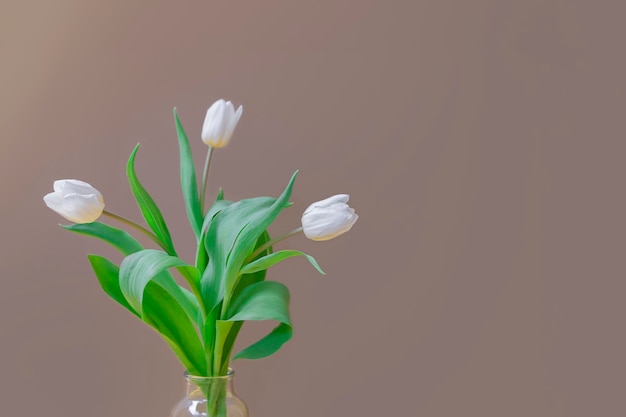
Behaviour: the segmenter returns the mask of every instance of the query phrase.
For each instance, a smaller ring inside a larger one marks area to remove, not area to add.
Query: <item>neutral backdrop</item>
[[[347,193],[361,218],[350,233],[323,244],[296,237],[283,246],[311,252],[328,273],[322,278],[302,259],[292,259],[270,271],[270,277],[290,286],[295,336],[278,354],[265,360],[235,362],[237,392],[248,402],[252,416],[438,416],[577,417],[626,415],[626,337],[624,330],[626,200],[624,182],[626,83],[624,1],[506,0],[128,1],[4,1],[0,4],[0,258],[0,400],[2,416],[165,417],[183,392],[183,370],[160,337],[102,294],[88,264],[86,253],[116,256],[104,243],[65,232],[57,225],[64,220],[44,206],[42,199],[57,178],[80,178],[103,192],[109,210],[140,220],[125,179],[124,164],[136,142],[143,143],[136,163],[139,176],[161,206],[183,257],[193,260],[193,240],[179,192],[177,145],[171,109],[176,106],[192,140],[195,159],[201,164],[206,150],[199,137],[205,110],[213,101],[222,97],[244,105],[244,114],[230,146],[214,154],[210,194],[222,186],[230,199],[279,194],[294,169],[300,169],[292,206],[269,230],[277,235],[298,225],[301,211],[311,202],[338,193]],[[264,326],[245,327],[242,343],[263,334]]]

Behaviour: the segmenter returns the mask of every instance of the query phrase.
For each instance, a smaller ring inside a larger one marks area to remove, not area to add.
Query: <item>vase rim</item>
[[[228,379],[234,376],[235,372],[232,368],[229,368],[227,374],[222,376],[203,376],[193,375],[186,371],[185,370],[184,375],[187,380],[196,381],[196,382],[201,381],[208,381],[213,380]]]

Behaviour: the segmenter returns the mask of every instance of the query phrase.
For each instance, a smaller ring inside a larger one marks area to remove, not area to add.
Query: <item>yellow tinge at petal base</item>
[[[201,135],[202,141],[210,147],[219,148],[227,146],[230,141],[236,126],[243,112],[243,107],[239,106],[235,112],[232,102],[221,99],[213,104],[208,110],[205,118]]]

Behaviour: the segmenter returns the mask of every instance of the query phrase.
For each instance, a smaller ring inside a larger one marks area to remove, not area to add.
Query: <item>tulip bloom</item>
[[[93,222],[99,218],[103,212],[104,208],[103,198],[100,192],[86,182],[72,179],[58,180],[54,182],[54,192],[47,194],[43,198],[47,206],[66,219],[76,223],[89,223]]]
[[[339,194],[311,204],[304,212],[301,219],[303,232],[307,238],[317,241],[329,240],[346,232],[352,228],[358,217],[354,209],[348,206],[349,195],[345,194]]]
[[[230,101],[226,102],[222,98],[213,104],[208,110],[205,119],[201,135],[202,141],[210,147],[218,148],[225,147],[229,143],[235,128],[242,114],[243,109],[240,105],[236,111],[233,105]]]

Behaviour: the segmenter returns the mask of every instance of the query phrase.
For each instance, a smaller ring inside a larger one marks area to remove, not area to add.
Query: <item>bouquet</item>
[[[167,343],[190,375],[211,377],[227,375],[231,360],[240,358],[257,359],[272,355],[293,336],[289,310],[289,291],[284,284],[266,279],[267,269],[290,257],[303,256],[323,275],[322,270],[313,257],[297,250],[274,250],[274,244],[302,232],[307,238],[321,241],[333,238],[349,230],[359,217],[347,204],[349,195],[336,195],[310,205],[303,213],[301,226],[278,237],[269,236],[268,228],[281,212],[291,205],[289,201],[297,172],[293,175],[279,197],[257,197],[234,201],[227,200],[221,188],[210,205],[205,205],[208,174],[214,150],[227,146],[243,111],[241,106],[235,110],[231,102],[219,100],[208,109],[201,136],[208,150],[199,188],[189,140],[174,108],[174,116],[179,145],[181,186],[187,214],[196,242],[195,260],[191,262],[181,259],[177,253],[166,222],[158,206],[139,180],[135,170],[135,161],[139,145],[131,153],[126,166],[128,181],[146,225],[146,227],[106,210],[103,197],[99,191],[86,182],[72,179],[54,181],[54,191],[43,198],[47,206],[74,224],[61,226],[66,230],[101,239],[121,252],[125,258],[119,265],[99,255],[88,255],[89,262],[104,292],[134,315],[157,331]],[[271,320],[279,323],[268,335],[233,355],[234,344],[244,321]],[[127,231],[146,235],[156,246],[147,249]],[[122,224],[125,230],[98,221],[104,216]],[[175,270],[180,275],[179,282],[172,274]]]

